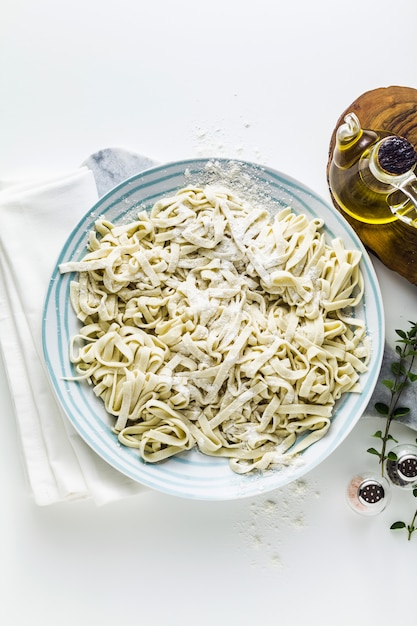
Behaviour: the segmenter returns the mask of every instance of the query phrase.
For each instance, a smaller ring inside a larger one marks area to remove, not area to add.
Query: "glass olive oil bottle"
[[[412,145],[404,138],[382,131],[365,130],[361,128],[359,120],[353,112],[344,117],[344,123],[337,129],[335,146],[329,172],[329,185],[335,200],[342,210],[357,220],[372,224],[385,224],[400,219],[417,227],[417,180],[413,172],[417,162],[417,155]]]

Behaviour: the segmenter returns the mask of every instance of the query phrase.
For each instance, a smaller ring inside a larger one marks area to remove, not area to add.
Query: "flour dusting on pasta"
[[[361,252],[346,249],[339,238],[328,244],[322,231],[323,221],[294,213],[286,207],[273,214],[227,187],[211,184],[200,187],[192,185],[156,202],[150,211],[141,211],[134,222],[115,225],[104,218],[98,219],[88,241],[88,252],[81,261],[62,263],[60,272],[78,272],[71,284],[71,303],[82,325],[70,345],[70,357],[76,371],[75,380],[86,380],[114,418],[114,430],[122,444],[137,449],[144,462],[158,462],[195,447],[204,454],[228,458],[233,471],[241,474],[284,464],[325,435],[331,424],[335,402],[346,392],[360,392],[360,374],[366,371],[370,353],[365,323],[353,314],[363,295],[363,278],[360,268]]]

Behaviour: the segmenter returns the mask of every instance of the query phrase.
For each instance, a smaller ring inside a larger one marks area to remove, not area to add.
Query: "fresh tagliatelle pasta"
[[[104,218],[97,220],[88,240],[88,252],[81,261],[62,263],[60,272],[78,272],[71,284],[71,303],[82,325],[70,345],[70,357],[76,371],[75,380],[87,380],[114,419],[114,430],[122,444],[136,448],[145,462],[157,462],[195,447],[203,453],[228,458],[232,469],[238,473],[267,469],[285,463],[325,435],[331,424],[335,402],[346,392],[360,392],[360,374],[366,371],[370,353],[365,323],[353,314],[364,293],[359,250],[347,250],[339,238],[328,244],[322,231],[323,221],[296,214],[289,208],[280,209],[275,215],[224,187],[209,184],[202,188],[190,186],[156,202],[150,211],[142,211],[132,223],[114,225]]]

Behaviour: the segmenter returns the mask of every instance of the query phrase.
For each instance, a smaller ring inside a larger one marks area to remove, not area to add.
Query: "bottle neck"
[[[417,154],[411,144],[404,138],[396,136],[390,136],[379,140],[371,150],[369,166],[373,174],[378,180],[387,184],[391,184],[397,188],[412,175],[417,163]]]
[[[414,172],[417,162],[417,154],[411,144],[404,138],[393,136],[378,141],[370,152],[368,166],[373,177],[380,183],[387,185],[391,190],[387,197],[388,204],[393,214],[397,215],[401,220],[413,226],[417,226],[417,179]],[[399,203],[397,190],[403,194]]]

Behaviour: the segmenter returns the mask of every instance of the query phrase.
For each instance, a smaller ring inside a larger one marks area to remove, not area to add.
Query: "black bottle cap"
[[[380,167],[391,175],[401,175],[413,169],[417,162],[417,154],[410,142],[403,137],[391,136],[382,141],[379,147],[377,157]]]

